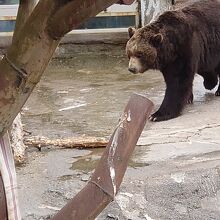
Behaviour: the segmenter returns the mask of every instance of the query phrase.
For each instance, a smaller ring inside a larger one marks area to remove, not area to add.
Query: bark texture
[[[62,36],[88,19],[89,17],[94,16],[112,4],[117,2],[117,0],[83,0],[79,1],[73,0],[40,0],[32,13],[26,13],[25,10],[28,3],[32,2],[28,0],[20,0],[20,4],[15,36],[12,44],[3,58],[0,62],[0,135],[3,136],[8,129],[26,101],[37,83],[38,83],[54,52],[60,41]],[[5,211],[5,204],[4,193],[2,193],[2,182],[0,182],[0,191],[3,199],[0,200],[1,212],[1,219],[7,219]],[[7,149],[10,150],[9,146]]]
[[[25,158],[25,151],[27,147],[26,146],[24,143],[24,139],[23,126],[21,120],[21,114],[19,113],[15,119],[10,130],[10,136],[11,146],[13,151],[15,162],[16,164],[20,164],[24,162]]]
[[[20,164],[24,162],[25,158],[25,154],[26,146],[24,145],[23,138],[23,126],[21,120],[21,114],[19,113],[15,119],[10,130],[10,134],[11,146],[13,151],[14,157],[16,164]],[[20,0],[19,8],[17,16],[15,28],[12,40],[12,44],[17,43],[15,42],[19,40],[19,35],[25,23],[29,17],[36,5],[38,1],[36,0]]]
[[[118,0],[106,0],[108,1],[92,0],[73,1],[67,0],[62,1],[56,0],[40,0],[39,2],[24,24],[20,31],[18,31],[18,37],[7,51],[7,57],[5,56],[0,63],[0,133],[1,135],[6,132],[16,116],[19,112],[34,88],[39,81],[51,58],[63,35],[78,26],[88,18],[97,14],[101,11],[117,1]]]
[[[20,31],[22,30],[23,26],[32,12],[36,5],[38,1],[39,0],[20,0],[19,8],[16,20],[16,23],[13,36],[12,43],[12,44],[14,43],[16,39],[18,39]]]

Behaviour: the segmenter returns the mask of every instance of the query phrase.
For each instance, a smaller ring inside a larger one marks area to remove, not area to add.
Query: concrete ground
[[[119,193],[114,200],[100,215],[97,220],[117,219],[126,220],[220,220],[220,116],[219,112],[220,98],[214,96],[214,91],[204,91],[201,77],[196,77],[194,84],[194,104],[187,106],[181,116],[172,120],[157,123],[149,122],[146,126],[131,159]],[[155,109],[159,106],[163,98],[164,86],[160,73],[150,71],[142,75],[132,75],[127,72],[127,59],[120,47],[112,51],[104,50],[95,54],[90,47],[88,52],[84,51],[84,55],[80,52],[64,59],[59,59],[51,65],[34,92],[24,109],[24,118],[25,128],[37,134],[53,138],[80,134],[85,133],[95,135],[109,137],[112,133],[120,115],[131,93],[136,92],[147,95],[155,104]],[[28,220],[39,220],[48,219],[52,216],[83,188],[94,170],[104,150],[53,149],[49,147],[40,152],[35,149],[28,149],[28,162],[23,166],[17,168],[19,185],[19,195],[23,219]],[[67,107],[71,104],[75,107],[71,110],[59,112],[60,108]],[[79,51],[83,51],[81,47]],[[73,54],[72,50],[69,54]]]
[[[182,117],[170,121],[158,123],[148,123],[139,141],[121,187],[120,193],[116,197],[115,201],[109,205],[97,219],[100,220],[108,219],[133,220],[200,220],[220,220],[220,117],[217,109],[220,104],[220,100],[211,96],[206,104],[200,103],[187,109]],[[49,216],[56,212],[85,185],[98,159],[100,158],[101,152],[95,152],[94,156],[91,151],[71,150],[47,151],[41,154],[35,152],[30,154],[29,163],[28,165],[18,170],[20,190],[21,207],[24,213],[25,219],[49,219]],[[48,166],[51,160],[54,167]],[[78,170],[73,169],[74,165]]]
[[[186,110],[183,116],[171,121],[149,124],[144,131],[134,154],[135,162],[146,165],[138,168],[129,168],[125,178],[120,194],[116,197],[116,201],[106,209],[99,219],[106,219],[107,214],[112,214],[117,219],[127,219],[166,220],[170,219],[175,220],[199,220],[220,219],[220,121],[220,117],[217,110],[220,102],[217,98],[211,98],[206,105],[201,104],[193,106]]]
[[[96,220],[109,220],[113,219],[124,220],[220,220],[220,116],[219,112],[220,98],[213,95],[214,91],[208,92],[203,89],[201,78],[196,77],[194,88],[195,101],[193,105],[187,106],[182,115],[175,119],[158,123],[147,123],[131,159],[119,193],[111,204],[98,216]],[[74,63],[69,64],[69,60],[60,59],[61,68],[56,66],[48,72],[56,76],[51,84],[44,75],[41,83],[37,88],[25,108],[26,112],[24,116],[25,128],[36,134],[57,138],[84,133],[108,137],[113,131],[121,112],[126,104],[129,96],[132,92],[145,93],[155,104],[157,109],[163,97],[164,87],[162,78],[152,72],[142,76],[127,76],[127,61],[124,55],[124,45],[120,48],[120,52],[109,56],[110,46],[104,45],[104,49],[100,48],[99,57],[94,56],[94,51],[89,48],[75,55],[76,51],[69,51],[69,58],[73,58]],[[40,152],[34,149],[29,149],[27,153],[27,163],[17,168],[19,188],[19,197],[23,220],[43,220],[48,219],[56,213],[78,192],[84,187],[100,158],[103,150],[52,149],[48,147]],[[77,104],[86,105],[65,115],[57,110],[65,104],[71,103],[74,98]],[[127,38],[127,34],[124,32],[118,36],[119,42]],[[62,70],[64,66],[69,66],[64,77]],[[69,87],[70,82],[78,90],[76,91]],[[116,71],[118,75],[111,75],[108,71]],[[87,58],[88,54],[92,54],[93,60]],[[105,44],[110,41],[107,33]],[[74,97],[67,97],[73,91]],[[61,49],[57,53],[67,53]],[[75,42],[82,41],[79,36]],[[177,3],[185,2],[185,0],[178,0]],[[72,72],[76,79],[72,81]],[[94,71],[99,73],[93,77]],[[97,107],[99,100],[101,107]],[[10,39],[6,39],[9,44]],[[92,99],[96,100],[93,104]]]

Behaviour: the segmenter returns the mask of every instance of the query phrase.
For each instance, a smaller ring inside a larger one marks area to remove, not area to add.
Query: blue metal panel
[[[1,20],[0,23],[0,32],[13,32],[15,25],[15,20]]]
[[[96,17],[92,18],[84,24],[77,29],[95,29],[114,28],[125,28],[131,26],[135,26],[135,16],[131,15],[127,16],[114,16]],[[15,25],[15,20],[0,20],[0,32],[13,32]]]
[[[8,5],[19,4],[19,0],[0,0],[0,5]]]
[[[107,28],[125,28],[131,26],[135,26],[135,16],[131,15],[132,16],[128,15],[130,16],[112,16],[96,17],[92,18],[79,28],[80,29],[97,29],[102,28],[100,29]]]

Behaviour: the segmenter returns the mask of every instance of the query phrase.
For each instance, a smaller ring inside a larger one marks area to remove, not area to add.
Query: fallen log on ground
[[[131,97],[119,122],[109,142],[95,171],[87,185],[62,209],[51,220],[82,220],[95,219],[106,206],[112,201],[113,201],[118,191],[127,167],[129,159],[134,149],[146,122],[152,110],[153,106],[152,102],[145,97],[136,94]]]
[[[25,137],[24,140],[25,145],[38,148],[39,149],[41,149],[43,147],[53,146],[63,148],[97,148],[106,147],[108,143],[108,140],[104,138],[91,137],[85,136],[76,137],[60,139],[51,139],[44,137],[36,136],[32,136],[34,137]]]

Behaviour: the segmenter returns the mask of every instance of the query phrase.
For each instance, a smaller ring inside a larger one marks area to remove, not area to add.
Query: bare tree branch
[[[61,37],[66,33],[70,31],[73,27],[77,27],[90,17],[94,16],[118,0],[85,0],[79,1],[74,0],[70,1],[52,0],[40,0],[39,2],[19,32],[19,40],[12,44],[7,53],[7,57],[5,56],[0,63],[0,134],[4,133],[9,127],[31,93],[35,86],[39,81],[53,54],[60,41]]]
[[[51,18],[49,21],[48,28],[49,35],[54,39],[58,39],[62,37],[67,33],[73,29],[77,27],[91,17],[93,17],[103,10],[110,6],[111,5],[117,2],[117,0],[110,0],[106,1],[100,0],[84,0],[78,1],[72,0],[59,9]]]
[[[55,5],[53,0],[41,0],[35,8],[33,12],[30,16],[19,34],[19,41],[12,44],[7,53],[7,59],[5,56],[0,63],[0,133],[5,132],[9,127],[16,116],[27,99],[47,66],[59,42],[51,39],[45,31],[48,19]],[[19,70],[27,73],[27,77],[24,81],[19,75]]]
[[[38,1],[36,0],[20,0],[18,12],[16,20],[16,23],[14,32],[13,36],[12,43],[18,39],[19,33],[22,29],[25,23],[33,10],[36,5]]]

